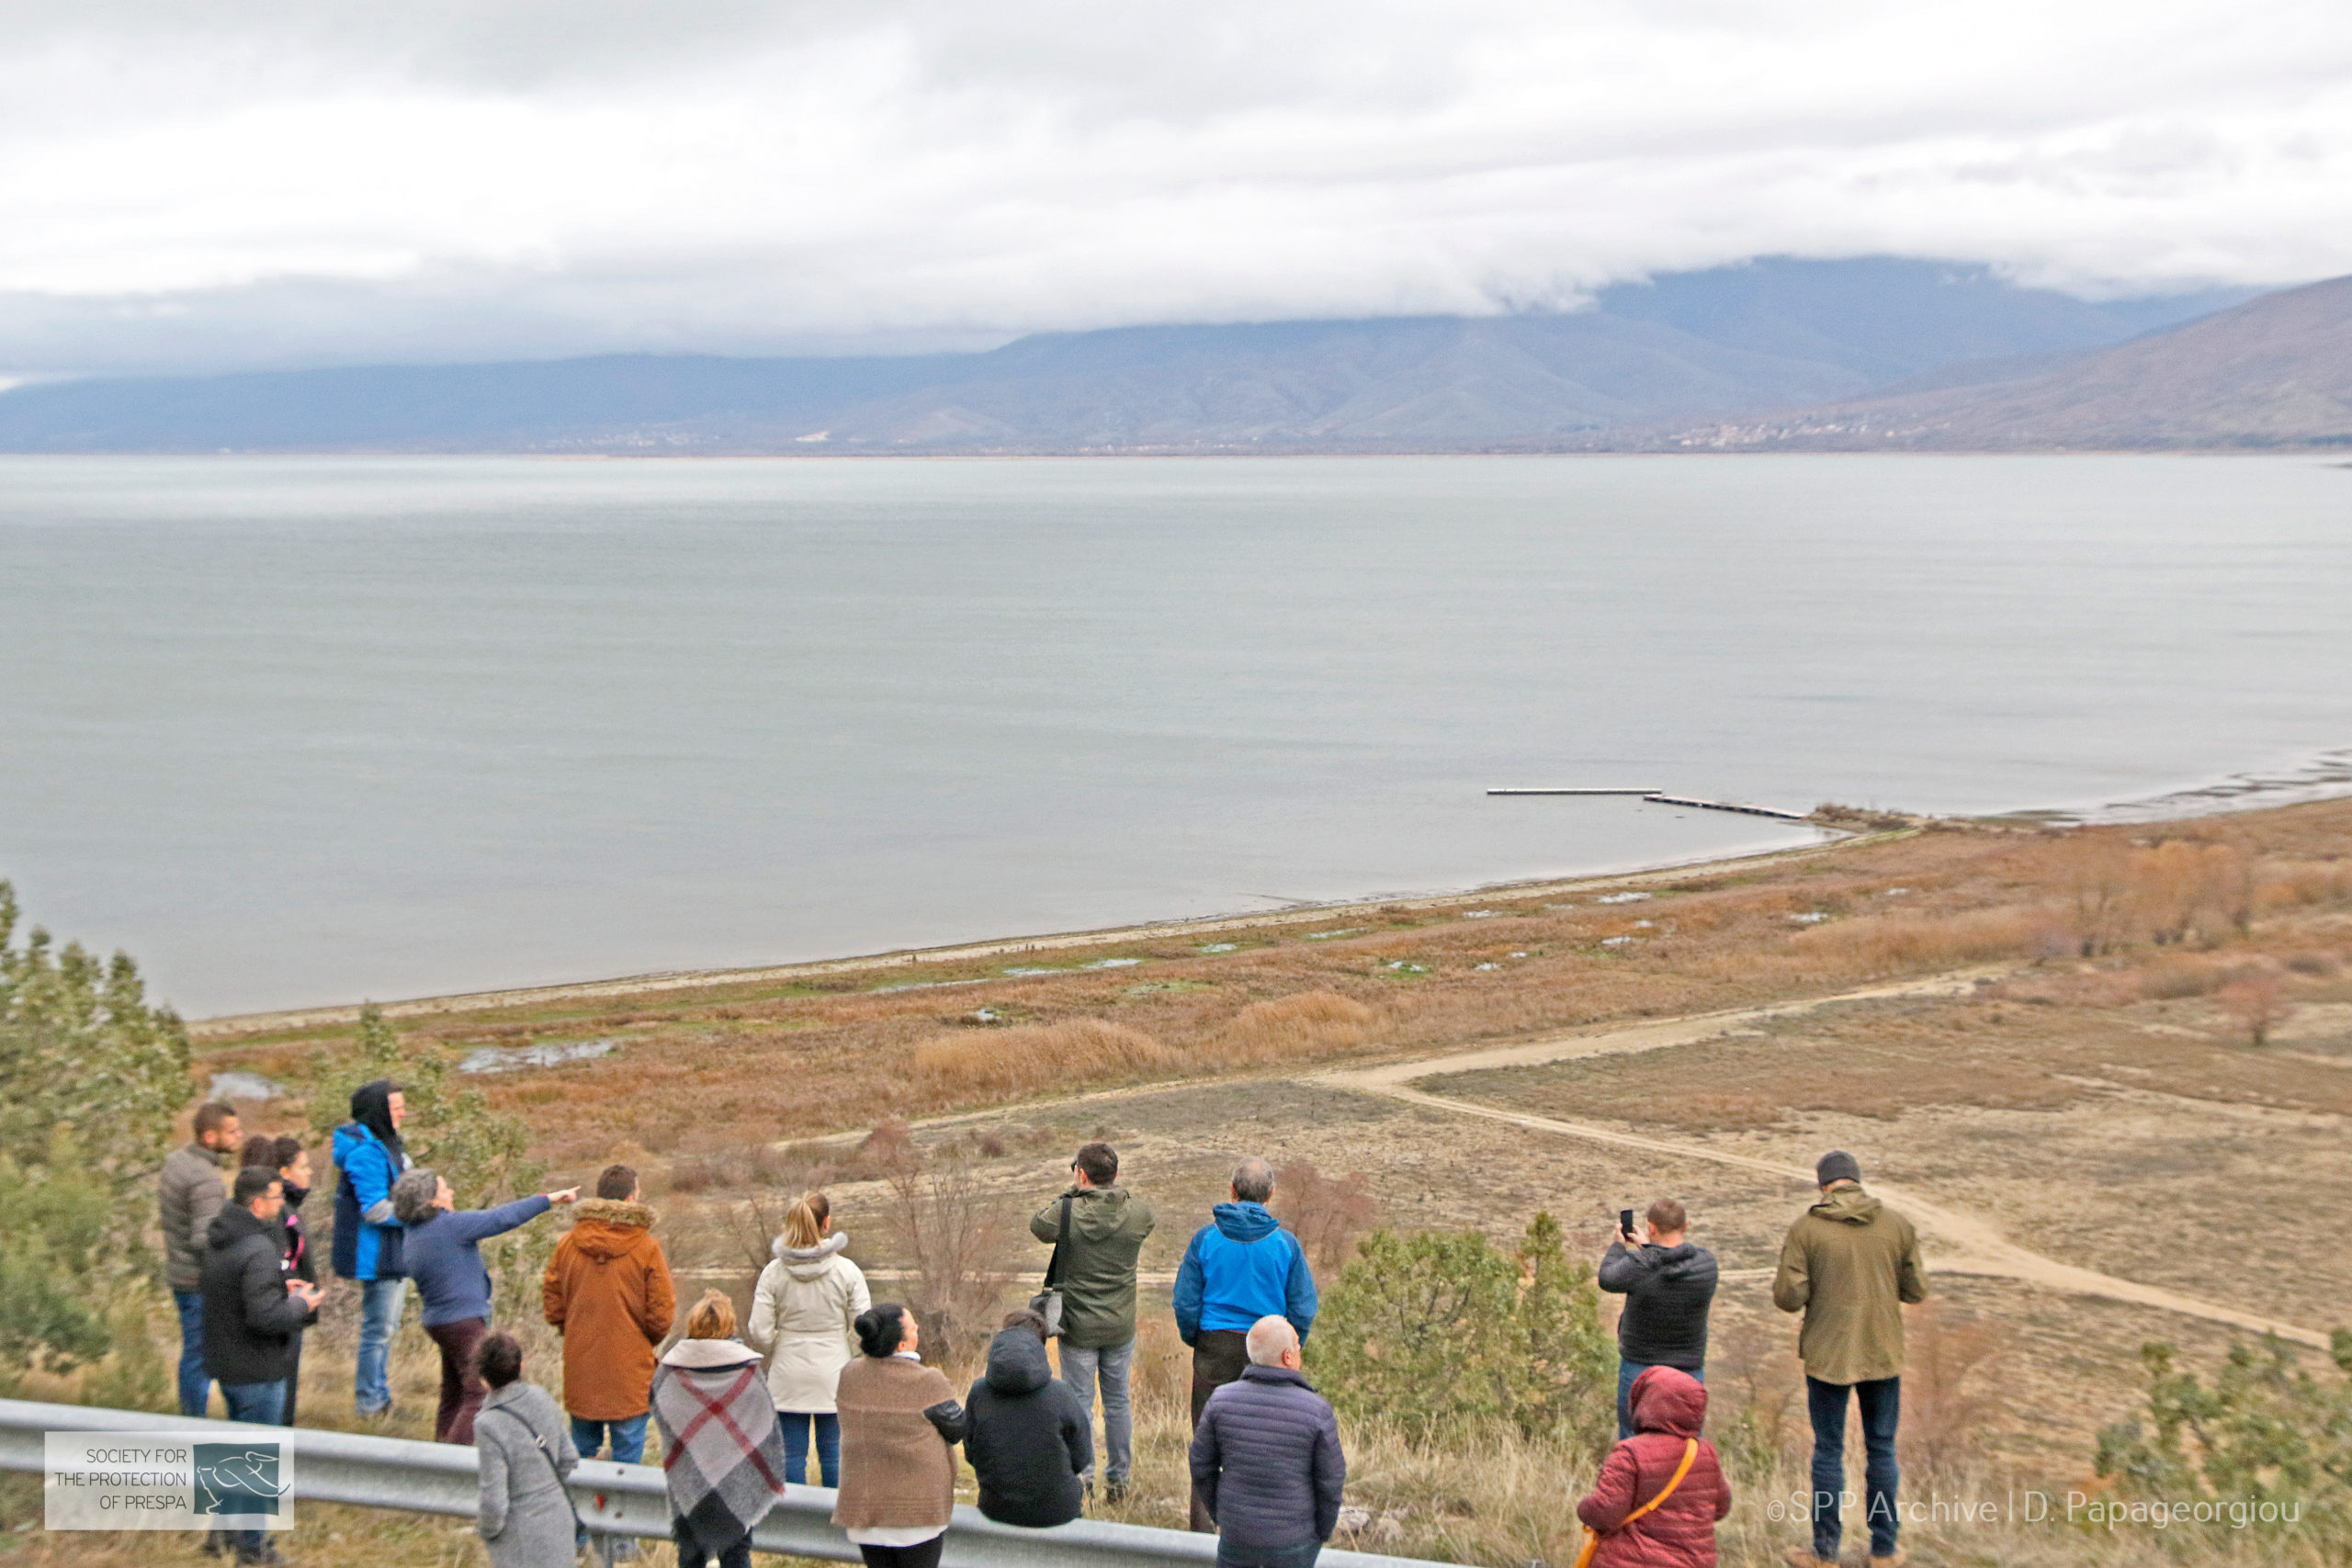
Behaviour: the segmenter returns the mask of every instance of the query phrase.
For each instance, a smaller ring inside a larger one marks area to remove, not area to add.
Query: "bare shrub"
[[[1709,1424],[1726,1464],[1742,1480],[1772,1474],[1795,1452],[1800,1434],[1810,1434],[1800,1397],[1803,1386],[1800,1364],[1793,1351],[1792,1336],[1779,1325],[1741,1317],[1716,1328],[1708,1357]]]
[[[1012,1195],[988,1187],[973,1159],[958,1155],[927,1156],[910,1138],[882,1177],[888,1190],[883,1218],[887,1229],[912,1269],[905,1303],[917,1314],[925,1342],[944,1351],[970,1348],[994,1329],[993,1318],[1005,1289],[1016,1270],[1012,1251],[1016,1233],[1023,1233]]]
[[[2225,1012],[2248,1036],[2250,1044],[2258,1048],[2267,1044],[2271,1032],[2292,1013],[2292,1004],[2287,1000],[2281,981],[2277,976],[2261,974],[2235,980],[2222,988],[2217,997]]]
[[[1204,1053],[1225,1065],[1257,1064],[1305,1059],[1355,1048],[1363,1043],[1375,1015],[1370,1007],[1332,991],[1317,990],[1252,1003],[1242,1009]]]
[[[938,1035],[916,1044],[913,1075],[921,1086],[959,1098],[1007,1097],[1170,1068],[1182,1058],[1148,1034],[1121,1024],[1080,1018],[1057,1023]]]
[[[1378,1205],[1364,1172],[1355,1171],[1338,1179],[1326,1178],[1312,1162],[1299,1161],[1279,1169],[1272,1208],[1277,1217],[1297,1236],[1317,1278],[1327,1278],[1341,1269],[1354,1253],[1358,1240],[1378,1224]]]
[[[2141,976],[2140,987],[2142,995],[2154,999],[2179,999],[2208,995],[2222,987],[2229,977],[2225,969],[2212,962],[2199,962],[2183,957],[2172,957],[2150,966]]]
[[[2007,1335],[1990,1322],[1950,1316],[1942,1301],[1930,1300],[1908,1314],[1900,1438],[1904,1466],[1950,1475],[1965,1461],[1976,1458],[1979,1439],[1999,1412],[2000,1368],[2007,1348]]]
[[[1891,915],[1861,917],[1815,927],[1791,939],[1794,950],[1821,960],[1836,960],[1872,974],[1957,962],[1973,962],[2030,954],[2052,924],[2046,911],[2031,906],[2004,906],[1942,916]]]

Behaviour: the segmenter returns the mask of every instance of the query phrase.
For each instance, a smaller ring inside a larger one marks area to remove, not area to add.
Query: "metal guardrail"
[[[479,1499],[478,1458],[471,1447],[296,1427],[277,1429],[295,1445],[297,1499],[466,1517],[476,1516]],[[1085,1519],[1047,1529],[1028,1529],[989,1522],[972,1506],[958,1505],[947,1533],[942,1568],[1081,1568],[1106,1563],[1165,1565],[1214,1564],[1216,1550],[1215,1536]],[[0,1400],[0,1470],[41,1472],[44,1433],[51,1431],[178,1431],[210,1434],[232,1441],[253,1434],[249,1426],[117,1409]],[[665,1483],[658,1467],[582,1460],[569,1480],[578,1514],[594,1532],[667,1540],[672,1527]],[[752,1534],[754,1551],[852,1562],[862,1555],[830,1521],[835,1495],[831,1489],[794,1485]],[[1428,1561],[1327,1549],[1317,1568],[1436,1568]]]

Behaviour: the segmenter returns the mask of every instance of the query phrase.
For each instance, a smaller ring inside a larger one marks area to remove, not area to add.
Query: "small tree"
[[[1527,1434],[1588,1450],[1605,1444],[1613,1428],[1614,1349],[1600,1328],[1598,1293],[1589,1268],[1566,1259],[1561,1230],[1548,1214],[1537,1214],[1515,1257],[1498,1251],[1480,1234],[1374,1232],[1325,1301],[1308,1348],[1312,1364],[1333,1404],[1352,1419],[1385,1417],[1420,1438],[1448,1426],[1507,1420]]]
[[[311,1058],[305,1104],[312,1127],[323,1134],[347,1121],[351,1092],[368,1082],[388,1077],[401,1086],[408,1111],[401,1139],[413,1159],[443,1174],[467,1205],[495,1203],[537,1190],[544,1175],[544,1165],[529,1156],[530,1128],[524,1119],[496,1111],[479,1089],[454,1088],[447,1055],[432,1044],[404,1045],[378,1006],[370,1002],[362,1007],[354,1047],[345,1052],[316,1051]]]
[[[16,941],[18,908],[10,885],[0,880],[0,1190],[8,1193],[8,1217],[0,1248],[0,1385],[14,1385],[28,1370],[63,1372],[105,1355],[118,1341],[127,1356],[144,1334],[144,1309],[157,1295],[154,1261],[142,1235],[154,1212],[134,1190],[155,1171],[193,1088],[186,1032],[176,1013],[147,1002],[135,963],[119,952],[104,963],[74,942],[58,950],[40,927]]]
[[[886,1222],[895,1242],[913,1268],[906,1303],[915,1312],[926,1343],[946,1348],[977,1341],[994,1326],[990,1320],[1014,1271],[1010,1260],[1012,1235],[1023,1228],[1010,1196],[989,1188],[972,1159],[965,1156],[928,1157],[911,1136],[886,1138],[881,1128],[868,1143],[883,1147],[889,1161],[881,1174],[889,1193]]]
[[[1299,1161],[1279,1169],[1272,1208],[1278,1219],[1297,1236],[1318,1280],[1336,1274],[1352,1254],[1359,1239],[1376,1222],[1378,1207],[1364,1173],[1358,1170],[1340,1179],[1326,1178],[1312,1162]]]
[[[2257,1048],[2267,1045],[2271,1032],[2292,1014],[2292,1005],[2287,998],[2280,979],[2273,975],[2259,975],[2237,980],[2222,987],[2218,997],[2221,1005],[2248,1037],[2251,1045]]]
[[[2249,1529],[2279,1546],[2290,1541],[2311,1547],[2319,1560],[2340,1562],[2352,1547],[2352,1330],[2336,1329],[2331,1358],[2341,1375],[2325,1382],[2311,1374],[2281,1341],[2268,1336],[2258,1345],[2236,1341],[2211,1382],[2179,1367],[2172,1346],[2152,1342],[2142,1348],[2148,1382],[2148,1415],[2108,1427],[2099,1434],[2095,1464],[2125,1498],[2215,1506],[2220,1512],[2211,1536],[2244,1540]],[[2251,1518],[2233,1518],[2233,1508],[2250,1505]],[[2176,1537],[2197,1528],[2193,1522],[2166,1531]],[[2260,1513],[2264,1504],[2278,1505],[2267,1520]]]
[[[13,939],[19,913],[11,885],[0,880],[0,1149],[26,1168],[48,1163],[53,1130],[63,1125],[80,1133],[77,1155],[87,1172],[119,1195],[155,1173],[165,1151],[176,1115],[193,1095],[186,1028],[173,1010],[148,1004],[135,962],[119,952],[104,964],[75,942],[56,951],[46,930],[33,928],[20,945]]]

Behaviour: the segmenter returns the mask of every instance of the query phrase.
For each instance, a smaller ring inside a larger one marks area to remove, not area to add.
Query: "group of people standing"
[[[982,1515],[1010,1526],[1048,1529],[1081,1516],[1099,1479],[1091,1422],[1102,1405],[1103,1495],[1119,1501],[1131,1478],[1138,1257],[1156,1223],[1149,1204],[1121,1185],[1117,1151],[1091,1142],[1072,1158],[1070,1186],[1032,1218],[1032,1235],[1053,1249],[1038,1301],[1006,1316],[964,1397],[921,1359],[920,1323],[903,1305],[874,1302],[820,1192],[792,1204],[741,1325],[728,1296],[711,1290],[690,1308],[677,1339],[675,1285],[633,1169],[609,1166],[586,1201],[571,1189],[463,1212],[447,1182],[407,1156],[401,1090],[383,1080],[358,1089],[333,1141],[338,1178],[331,1264],[361,1292],[354,1406],[364,1416],[390,1411],[389,1349],[412,1280],[443,1368],[435,1436],[481,1453],[480,1529],[496,1568],[569,1565],[586,1539],[565,1483],[582,1456],[640,1462],[650,1424],[661,1430],[681,1568],[748,1568],[750,1534],[789,1484],[835,1488],[834,1521],[876,1568],[935,1568],[954,1506],[957,1446],[976,1473]],[[1310,1568],[1338,1523],[1347,1468],[1336,1418],[1301,1365],[1319,1302],[1303,1247],[1271,1213],[1274,1170],[1251,1156],[1186,1247],[1172,1292],[1178,1335],[1192,1352],[1191,1527],[1217,1533],[1220,1568]],[[311,1181],[307,1151],[294,1135],[243,1137],[233,1108],[208,1102],[160,1179],[167,1269],[183,1331],[178,1392],[184,1414],[204,1416],[216,1380],[232,1420],[291,1425],[302,1336],[322,1296],[300,1213]],[[1591,1568],[1707,1564],[1731,1494],[1703,1427],[1708,1318],[1719,1275],[1678,1201],[1651,1204],[1644,1239],[1626,1224],[1599,1265],[1600,1288],[1627,1297],[1619,1325],[1618,1441],[1577,1512],[1592,1534]],[[1868,1457],[1864,1495],[1874,1568],[1900,1565],[1894,1447],[1903,1355],[1901,1303],[1925,1299],[1925,1279],[1912,1226],[1861,1189],[1858,1162],[1836,1151],[1818,1162],[1819,1198],[1788,1232],[1772,1292],[1777,1307],[1804,1315],[1800,1342],[1815,1435],[1811,1542],[1786,1554],[1792,1568],[1825,1568],[1838,1559],[1846,1408],[1859,1398]],[[492,1328],[492,1281],[479,1243],[575,1202],[577,1214],[544,1273],[541,1311],[563,1337],[563,1404],[525,1380],[521,1342]],[[257,1530],[219,1539],[243,1563],[282,1561]]]

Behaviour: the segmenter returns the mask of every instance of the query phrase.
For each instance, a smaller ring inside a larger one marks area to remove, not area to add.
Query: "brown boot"
[[[1833,1561],[1821,1559],[1807,1546],[1791,1546],[1783,1551],[1781,1561],[1791,1568],[1838,1568]]]
[[[1883,1555],[1873,1554],[1868,1559],[1871,1568],[1902,1568],[1907,1562],[1907,1551],[1898,1545],[1891,1553]]]

